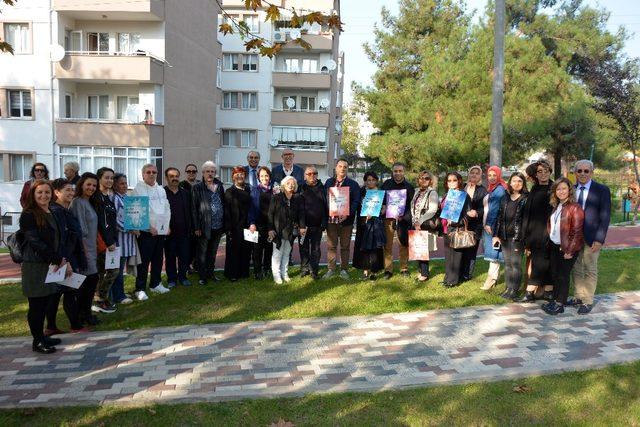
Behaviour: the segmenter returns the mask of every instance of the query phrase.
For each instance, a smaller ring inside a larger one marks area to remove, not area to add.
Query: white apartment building
[[[47,164],[52,178],[60,176],[63,163],[72,160],[80,162],[82,172],[109,166],[128,175],[130,185],[136,185],[142,164],[155,162],[160,170],[169,165],[184,169],[185,164],[215,158],[220,136],[216,126],[216,110],[221,98],[221,47],[216,31],[219,8],[213,0],[174,1],[170,0],[113,0],[105,1],[63,0],[30,0],[17,2],[14,6],[0,5],[0,37],[13,45],[16,54],[0,53],[0,206],[3,212],[20,210],[17,196],[34,160]]]
[[[339,33],[316,24],[293,30],[286,10],[281,10],[282,18],[274,24],[265,21],[265,10],[247,11],[242,0],[223,0],[223,7],[236,20],[245,22],[253,33],[271,42],[283,43],[283,48],[277,56],[271,59],[246,50],[239,34],[217,34],[222,44],[223,57],[222,72],[222,98],[217,115],[221,146],[218,153],[219,174],[223,182],[231,182],[231,169],[237,165],[245,165],[248,152],[254,150],[261,154],[261,164],[272,167],[280,163],[283,148],[294,149],[296,165],[316,165],[322,179],[332,175],[335,159],[340,155],[341,116],[344,56],[339,53]],[[322,11],[327,14],[340,11],[340,0],[283,0],[277,4],[287,9]],[[313,47],[307,51],[290,41],[300,35]]]

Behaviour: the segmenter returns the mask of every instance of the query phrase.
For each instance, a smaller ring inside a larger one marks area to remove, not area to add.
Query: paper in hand
[[[72,288],[77,289],[79,289],[86,277],[86,276],[76,273],[72,273],[72,275],[64,280],[64,281],[59,282],[59,284]]]
[[[116,246],[115,250],[111,251],[107,250],[105,254],[105,269],[109,270],[112,269],[119,269],[120,265],[120,259],[121,247]]]
[[[244,239],[249,242],[258,243],[259,238],[259,234],[258,231],[252,232],[248,229],[243,229],[244,235]]]
[[[64,280],[67,267],[67,264],[65,264],[55,272],[53,270],[57,267],[53,264],[49,266],[47,275],[45,279],[45,283],[54,283],[59,282]]]

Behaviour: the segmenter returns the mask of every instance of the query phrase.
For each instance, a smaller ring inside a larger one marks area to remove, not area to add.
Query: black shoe
[[[577,314],[581,315],[585,315],[591,312],[593,307],[593,304],[581,304],[578,309],[577,312]]]
[[[385,280],[386,279],[390,279],[393,275],[391,272],[385,271],[383,276]]]
[[[554,301],[552,301],[547,304],[543,305],[543,309],[547,314],[551,315],[555,315],[560,314],[564,312],[564,308],[562,304],[559,304]]]
[[[531,303],[535,302],[535,297],[534,292],[529,291],[528,290],[520,300],[521,303]]]
[[[568,299],[567,304],[569,306],[579,306],[583,305],[583,304],[582,300],[578,298],[573,297]]]
[[[311,274],[310,271],[306,270],[303,270],[300,275],[300,277],[305,277],[310,275]]]
[[[400,272],[401,275],[405,277],[408,277],[409,276],[409,272],[408,270],[404,270]]]
[[[502,298],[508,300],[515,300],[517,296],[517,291],[514,290],[510,288],[508,288],[499,296]]]
[[[44,344],[50,347],[61,344],[62,340],[58,338],[44,337],[42,341],[44,342]]]
[[[34,343],[32,346],[32,350],[39,353],[46,354],[50,354],[56,352],[56,348],[47,344],[44,342],[39,342],[38,344]]]
[[[254,279],[257,280],[263,280],[264,278],[264,276],[261,272],[259,273],[254,274]]]
[[[378,278],[377,277],[375,273],[371,273],[368,278],[369,280],[374,281]]]
[[[319,280],[320,278],[319,274],[316,272],[312,272],[311,275],[312,279],[315,280]]]
[[[542,298],[542,299],[551,302],[549,301],[553,301],[553,291],[544,291]]]
[[[94,315],[92,315],[84,319],[84,323],[85,323],[89,326],[95,326],[99,324],[100,322],[100,320]]]

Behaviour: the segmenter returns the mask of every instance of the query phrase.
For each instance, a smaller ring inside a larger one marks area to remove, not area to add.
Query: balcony
[[[329,116],[328,112],[318,111],[282,110],[272,110],[271,117],[271,124],[278,126],[299,126],[322,127],[329,127]]]
[[[54,0],[53,5],[53,9],[59,13],[63,13],[67,16],[80,20],[98,20],[102,21],[107,20],[130,21],[163,21],[165,18],[165,0],[110,0],[106,2],[79,0]]]
[[[295,157],[295,164],[312,165],[325,165],[328,161],[328,154],[326,147],[321,150],[306,150],[297,148],[287,147],[293,149]],[[272,148],[270,151],[270,156],[269,161],[273,164],[278,164],[282,163],[282,152],[285,147],[284,146],[280,148]]]
[[[103,120],[81,119],[58,119],[55,126],[57,144],[62,145],[69,145],[73,146],[87,144],[98,146],[147,147],[163,147],[164,133],[164,126],[155,124],[138,124]]]
[[[298,44],[291,41],[289,36],[287,36],[287,41],[282,48],[282,51],[291,52],[321,52],[332,51],[333,44],[332,35],[330,34],[303,34],[301,38],[304,41],[310,44],[311,48],[307,50],[302,47]]]
[[[56,64],[54,73],[56,78],[61,79],[79,80],[87,82],[112,83],[123,83],[146,82],[158,84],[162,84],[164,79],[164,66],[163,62],[147,54],[102,54],[86,52],[67,52],[66,56]]]
[[[331,86],[331,76],[326,73],[307,73],[285,72],[274,71],[272,74],[272,85],[276,88],[299,89],[323,89],[328,90]]]

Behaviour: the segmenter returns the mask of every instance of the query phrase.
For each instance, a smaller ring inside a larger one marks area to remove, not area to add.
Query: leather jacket
[[[523,240],[524,236],[524,231],[526,228],[523,223],[524,208],[527,198],[526,194],[522,194],[518,202],[513,220],[514,235],[511,239],[515,242],[519,242]],[[507,241],[507,229],[509,224],[506,223],[506,211],[507,203],[511,200],[509,194],[505,194],[505,196],[501,201],[493,236],[498,238],[503,241]]]
[[[580,205],[576,203],[568,203],[563,206],[560,219],[560,234],[561,248],[562,252],[576,256],[585,245],[583,232],[584,218],[584,212]],[[547,229],[550,234],[551,228],[550,218],[547,225]]]

